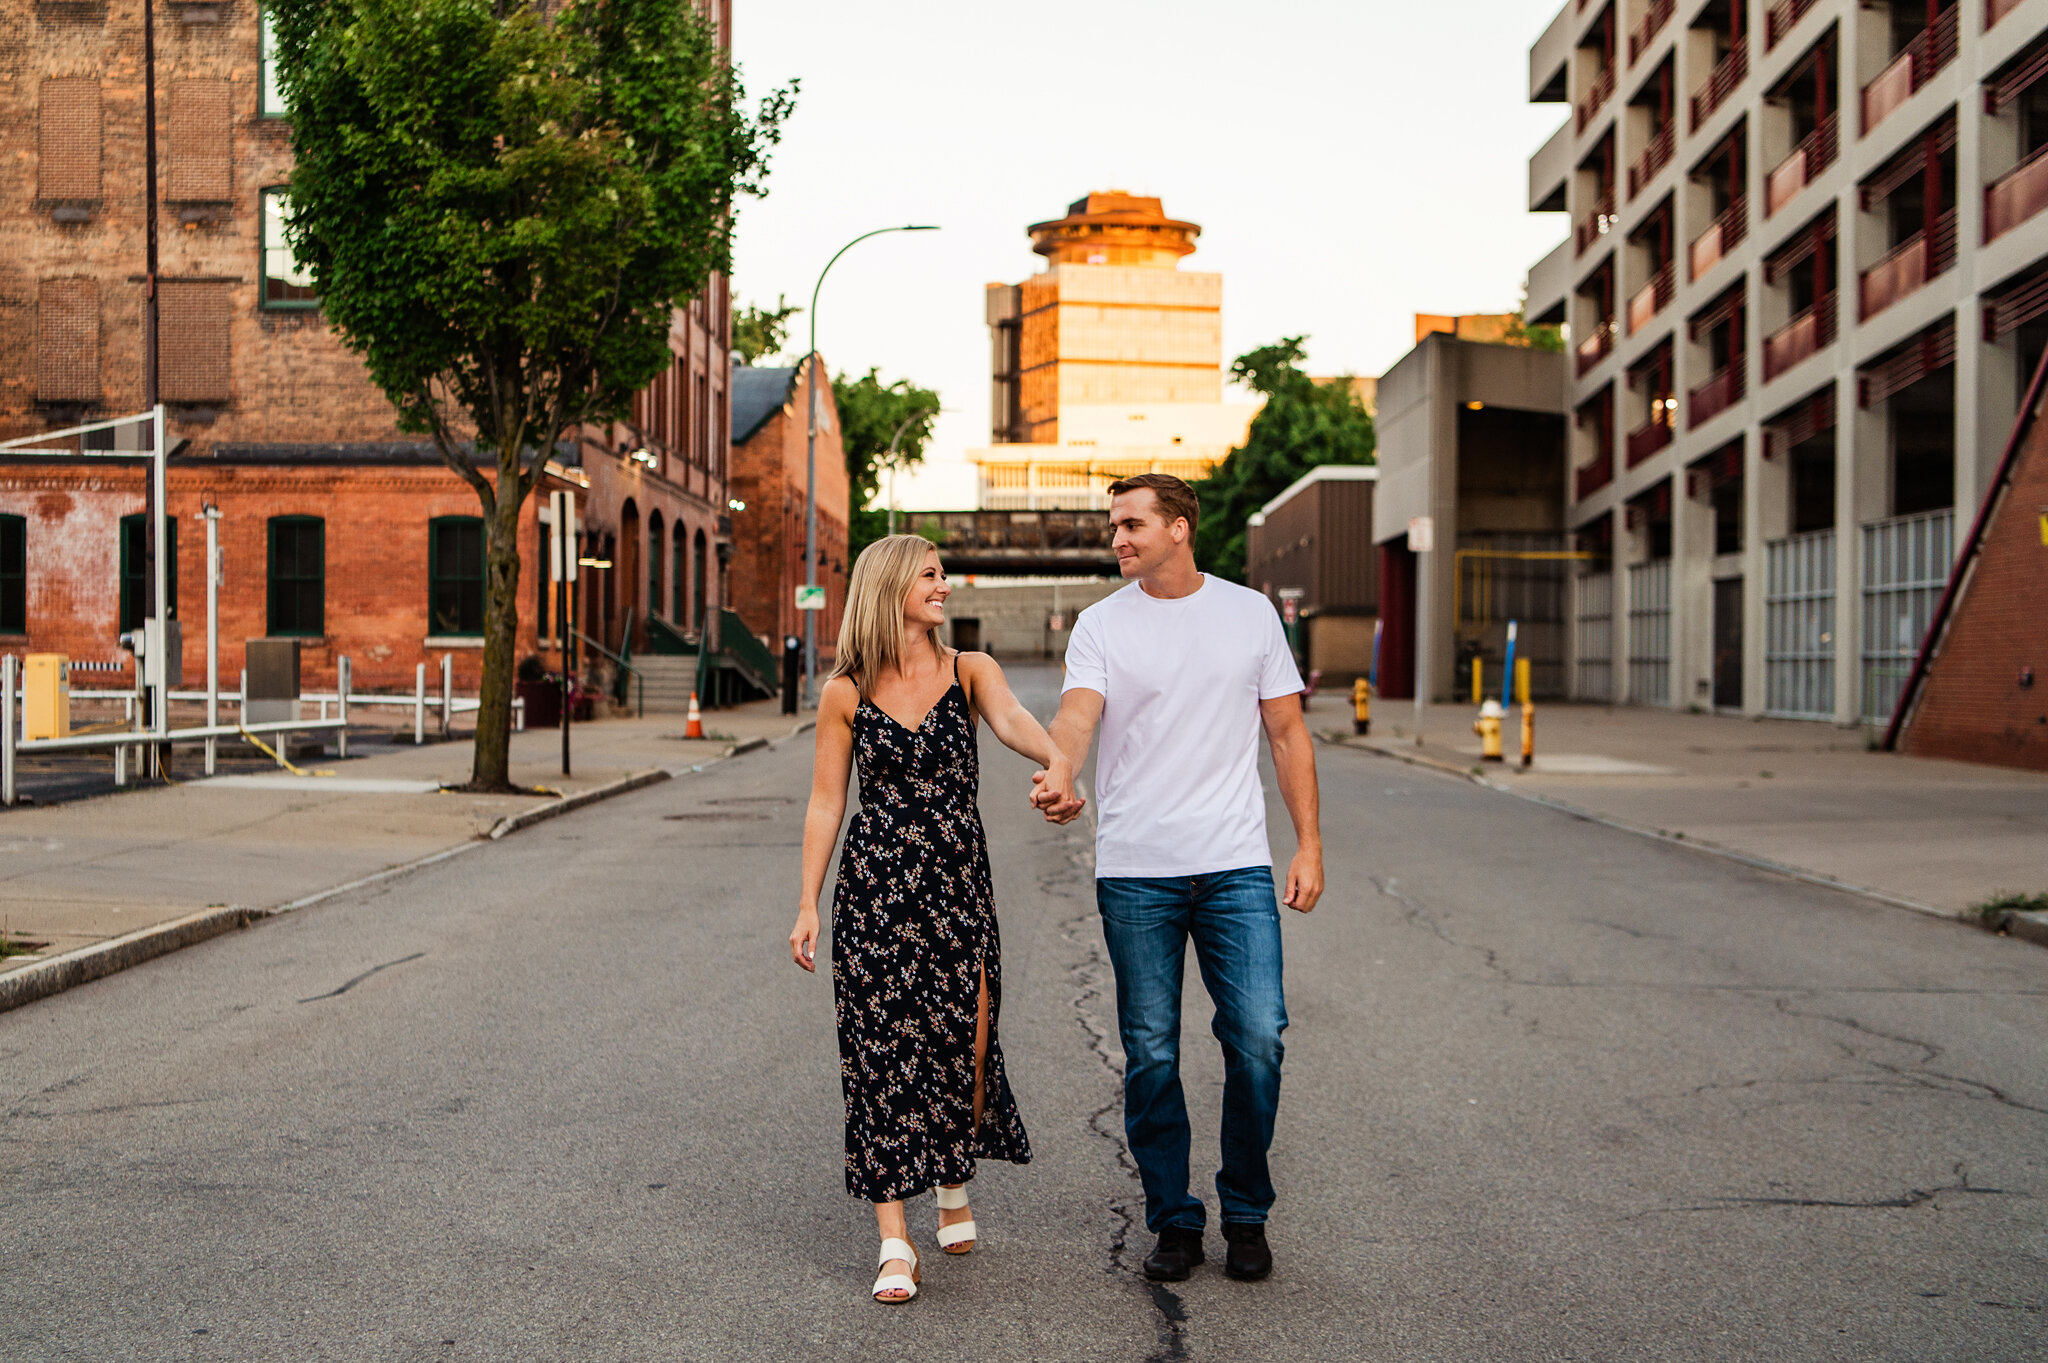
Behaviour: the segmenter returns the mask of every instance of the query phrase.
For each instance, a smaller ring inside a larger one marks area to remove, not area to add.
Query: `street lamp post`
[[[821,272],[815,285],[810,312],[810,343],[804,361],[809,374],[805,532],[805,587],[817,587],[816,439],[818,412],[818,376],[816,371],[817,305],[823,282],[833,264],[856,244],[871,237],[893,232],[939,230],[933,225],[906,225],[875,229],[854,238],[836,252]],[[816,610],[802,611],[804,622],[804,660],[803,694],[806,706],[815,704],[816,640]]]

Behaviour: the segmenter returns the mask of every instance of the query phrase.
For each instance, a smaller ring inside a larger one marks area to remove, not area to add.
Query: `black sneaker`
[[[1225,1266],[1226,1275],[1234,1279],[1252,1281],[1263,1279],[1271,1272],[1273,1260],[1266,1240],[1264,1223],[1225,1223],[1224,1232],[1228,1245]]]
[[[1193,1268],[1204,1262],[1203,1231],[1197,1227],[1168,1226],[1161,1230],[1155,1250],[1143,1262],[1142,1269],[1146,1278],[1153,1281],[1174,1282],[1188,1279]]]

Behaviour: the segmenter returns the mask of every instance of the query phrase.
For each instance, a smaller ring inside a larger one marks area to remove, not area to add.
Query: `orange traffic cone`
[[[697,694],[693,690],[689,700],[685,735],[685,739],[702,739],[704,735]]]

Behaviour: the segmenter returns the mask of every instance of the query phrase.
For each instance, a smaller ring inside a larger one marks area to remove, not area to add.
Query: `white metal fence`
[[[1834,709],[1835,551],[1834,532],[1828,529],[1766,543],[1765,642],[1766,712],[1777,717],[1831,719]]]
[[[1611,572],[1586,573],[1577,579],[1574,628],[1577,699],[1608,702],[1613,700],[1613,580]]]
[[[1638,704],[1670,705],[1671,617],[1671,560],[1660,559],[1629,567],[1628,586],[1629,701]]]
[[[1862,717],[1871,724],[1888,723],[1947,580],[1954,550],[1954,510],[1944,510],[1868,523],[1862,527]]]

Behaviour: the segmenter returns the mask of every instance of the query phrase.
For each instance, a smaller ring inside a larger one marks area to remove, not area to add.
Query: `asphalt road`
[[[987,1167],[974,1187],[983,1245],[964,1260],[929,1253],[923,1295],[903,1309],[871,1305],[874,1222],[843,1190],[830,986],[786,962],[809,748],[800,739],[568,816],[455,860],[0,1016],[0,1359],[708,1360],[2016,1359],[2048,1355],[2048,952],[1635,838],[1360,751],[1322,752],[1331,891],[1315,915],[1286,922],[1291,1026],[1275,1166],[1274,1277],[1239,1285],[1211,1266],[1172,1292],[1141,1283],[1136,1186],[1122,1152],[1113,1023],[1081,829],[1052,830],[1024,809],[1028,765],[992,751],[983,782],[1005,940],[1005,1044],[1036,1162]],[[1195,980],[1186,1033],[1199,1167],[1213,1167],[1220,1069]],[[926,1200],[911,1225],[927,1248],[935,1215]],[[1018,677],[1044,704],[1052,674]]]

